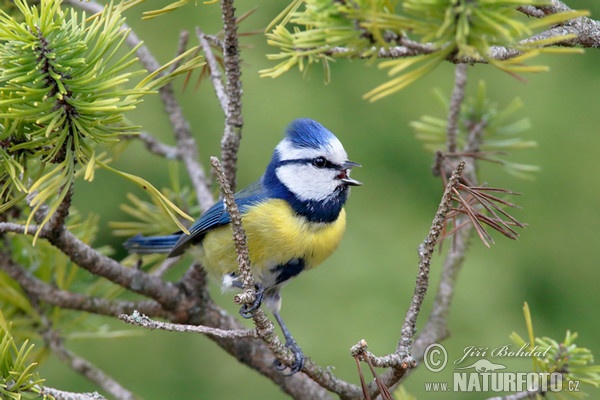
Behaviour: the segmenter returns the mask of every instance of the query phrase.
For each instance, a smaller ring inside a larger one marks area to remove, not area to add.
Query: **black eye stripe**
[[[308,164],[313,165],[319,168],[324,168],[340,170],[342,169],[342,166],[335,164],[323,157],[318,157],[314,158],[304,158],[298,159],[282,160],[278,163],[281,165],[296,164]],[[320,159],[324,160],[324,164],[322,166],[318,166],[315,164],[317,159]]]

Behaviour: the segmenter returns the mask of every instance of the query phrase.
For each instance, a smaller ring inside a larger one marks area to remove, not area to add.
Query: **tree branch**
[[[22,266],[14,261],[9,254],[2,252],[0,255],[0,269],[4,270],[9,276],[17,282],[25,292],[35,296],[38,299],[48,303],[62,308],[83,311],[103,315],[116,317],[124,313],[130,313],[134,310],[138,310],[156,317],[167,317],[168,315],[160,305],[160,304],[152,300],[147,300],[136,302],[113,300],[108,300],[103,298],[86,296],[82,294],[62,290],[50,285],[34,276]]]
[[[564,46],[571,47],[580,46],[584,48],[600,48],[600,22],[587,17],[578,17],[546,30],[529,38],[524,39],[518,44],[526,44],[541,40],[545,40],[568,35],[575,35],[573,39],[560,41],[547,46]],[[419,43],[406,38],[399,38],[400,45],[379,48],[373,47],[370,51],[366,51],[356,55],[356,50],[344,47],[333,47],[324,54],[333,57],[343,57],[347,55],[360,58],[370,59],[373,53],[377,53],[377,58],[384,59],[393,59],[433,53],[440,50],[431,43]],[[573,10],[560,1],[552,0],[552,5],[539,7],[529,6],[518,7],[518,10],[527,15],[536,18],[540,18],[549,15]],[[491,46],[486,57],[498,60],[505,60],[522,55],[520,50],[499,46]],[[488,63],[484,57],[470,57],[451,54],[447,60],[456,64],[465,64]]]
[[[307,398],[316,399],[330,399],[329,394],[318,384],[304,374],[300,373],[287,377],[273,367],[273,351],[287,351],[277,338],[273,327],[260,308],[255,314],[255,318],[260,318],[256,324],[256,331],[262,340],[243,338],[233,340],[216,336],[208,336],[208,338],[216,342],[219,346],[236,359],[265,376],[281,388],[284,392],[297,399]],[[188,310],[183,319],[172,321],[176,322],[183,321],[188,324],[201,325],[227,330],[244,330],[243,326],[232,316],[212,302],[206,289],[206,272],[197,264],[193,264],[177,285],[181,287],[186,296],[182,299],[180,309]],[[287,353],[280,356],[286,357]]]
[[[600,48],[600,22],[587,17],[580,17],[568,21],[565,23],[552,28],[542,33],[540,38],[560,36],[569,34],[573,34],[577,38],[558,43],[564,46],[580,46],[588,48]],[[520,11],[527,15],[538,18],[554,14],[572,11],[572,9],[559,0],[551,0],[552,5],[535,7],[531,6],[518,7]]]
[[[71,259],[77,265],[95,275],[106,278],[114,283],[155,300],[167,309],[175,309],[181,296],[179,289],[172,283],[166,282],[159,278],[148,274],[138,269],[126,268],[116,261],[98,252],[93,248],[79,239],[63,226],[58,232],[49,233],[46,229],[41,232],[40,237],[46,239]],[[7,222],[0,222],[0,232],[12,232],[32,235],[39,228],[35,225],[30,225],[27,230],[23,225]],[[41,207],[35,220],[43,219],[45,207]]]
[[[103,277],[134,292],[144,295],[153,299],[168,309],[173,309],[177,307],[177,302],[181,295],[176,286],[169,282],[166,282],[161,279],[148,274],[142,270],[126,268],[116,261],[99,253],[94,249],[74,236],[71,232],[63,228],[56,237],[48,237],[49,242],[69,257],[75,263],[95,275]]]

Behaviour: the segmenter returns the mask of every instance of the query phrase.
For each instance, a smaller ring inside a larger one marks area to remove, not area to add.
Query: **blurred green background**
[[[364,337],[373,353],[383,355],[394,350],[414,286],[418,259],[416,249],[428,230],[441,193],[440,181],[430,174],[432,159],[407,124],[425,114],[445,117],[431,91],[438,87],[449,95],[453,82],[453,66],[446,65],[399,93],[373,104],[363,101],[362,95],[386,79],[385,73],[366,61],[339,61],[331,65],[333,81],[325,86],[319,65],[305,78],[295,70],[278,79],[260,79],[257,71],[273,65],[264,55],[275,50],[267,46],[261,30],[288,4],[280,1],[238,2],[238,15],[255,8],[255,13],[242,24],[241,31],[260,33],[242,38],[244,135],[239,156],[239,186],[244,186],[260,176],[287,124],[296,117],[311,117],[321,122],[340,137],[352,159],[364,165],[352,174],[365,185],[354,189],[347,207],[348,229],[340,248],[322,267],[297,279],[284,289],[282,314],[305,353],[322,366],[332,366],[336,375],[359,384],[355,364],[349,353],[350,347]],[[588,347],[600,358],[600,330],[597,257],[600,195],[600,51],[591,49],[582,55],[544,56],[533,61],[551,66],[551,72],[526,76],[526,83],[487,66],[470,67],[468,93],[474,93],[478,79],[486,79],[489,96],[502,107],[518,95],[526,104],[517,116],[530,118],[533,126],[525,138],[538,141],[539,148],[512,154],[511,161],[536,164],[543,168],[534,180],[517,180],[494,165],[482,165],[481,181],[523,193],[516,201],[523,208],[513,213],[528,225],[517,242],[495,235],[496,243],[490,250],[474,239],[458,282],[449,321],[451,336],[444,343],[452,360],[461,357],[466,346],[493,348],[511,343],[508,336],[513,331],[526,335],[521,308],[526,300],[531,307],[536,334],[561,340],[568,329],[579,333],[578,345]],[[205,337],[147,330],[142,336],[117,340],[70,341],[67,346],[90,360],[144,399],[287,398],[272,383],[229,357]],[[220,30],[219,5],[192,4],[168,15],[142,23],[141,12],[161,7],[165,1],[149,1],[127,13],[129,23],[162,63],[174,55],[180,30],[199,26],[209,34]],[[79,210],[100,214],[102,234],[97,243],[113,245],[122,258],[121,238],[112,237],[107,222],[128,219],[118,207],[135,187],[101,170],[93,183],[78,183],[74,200]],[[177,81],[178,96],[197,139],[204,165],[210,155],[218,155],[224,119],[208,79],[197,88]],[[143,176],[159,188],[169,183],[166,161],[146,153],[140,144],[134,143],[115,165],[125,171]],[[165,142],[173,143],[170,127],[157,95],[147,100],[128,116]],[[89,391],[97,389],[52,357],[41,369],[49,386],[75,391]],[[425,392],[423,382],[451,381],[452,366],[437,375],[419,367],[404,384],[407,390],[422,399],[457,397]],[[419,324],[425,322],[435,291],[441,256],[436,254],[432,272],[432,285]],[[517,359],[492,359],[514,372],[527,372],[530,362]],[[588,7],[596,19],[600,19],[600,2],[570,2],[572,7]],[[221,295],[215,284],[216,302],[235,313],[231,294]],[[479,399],[493,394],[463,393],[460,398]],[[130,329],[107,318],[103,322],[115,329]],[[175,273],[181,273],[188,265],[184,263]]]

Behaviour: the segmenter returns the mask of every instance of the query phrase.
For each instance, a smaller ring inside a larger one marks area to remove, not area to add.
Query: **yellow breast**
[[[299,258],[304,259],[306,270],[318,265],[331,255],[341,240],[346,224],[346,212],[342,209],[337,220],[331,223],[318,223],[310,222],[303,217],[296,214],[285,200],[274,199],[249,208],[242,218],[244,228],[247,235],[250,259],[254,269],[258,272],[284,264],[293,259]],[[197,256],[204,266],[213,273],[224,274],[237,270],[236,254],[232,238],[232,231],[230,225],[211,230],[201,242],[201,251]]]

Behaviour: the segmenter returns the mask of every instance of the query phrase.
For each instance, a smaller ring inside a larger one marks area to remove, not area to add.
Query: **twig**
[[[230,216],[233,233],[233,238],[237,255],[237,261],[239,268],[239,274],[242,280],[244,290],[245,294],[236,296],[236,304],[245,304],[252,303],[255,299],[255,287],[248,250],[247,239],[242,223],[241,215],[234,198],[234,195],[220,162],[216,157],[211,157],[210,161],[218,181],[220,185],[224,200],[225,207]]]
[[[468,64],[458,64],[455,68],[455,82],[453,91],[451,97],[447,122],[447,152],[451,154],[456,152],[457,148],[457,141],[459,126],[459,120],[462,103],[465,95],[465,91],[467,80],[467,72]]]
[[[461,161],[453,172],[447,184],[439,206],[428,234],[419,248],[419,271],[416,283],[415,291],[401,331],[401,337],[397,348],[396,353],[402,356],[411,354],[411,348],[416,326],[416,321],[426,294],[429,284],[429,276],[431,260],[435,247],[444,229],[447,214],[451,210],[453,190],[458,186],[460,178],[465,166],[465,162]]]
[[[469,128],[467,139],[464,149],[463,155],[467,156],[471,156],[477,158],[485,159],[491,161],[495,161],[492,159],[483,157],[481,152],[480,147],[483,141],[483,135],[487,126],[487,121],[482,119]]]
[[[131,315],[123,314],[119,315],[119,319],[130,324],[152,330],[157,329],[175,332],[181,332],[196,333],[230,339],[243,338],[258,338],[258,335],[255,329],[233,330],[228,330],[199,325],[178,324],[166,322],[156,321],[151,319],[145,315],[140,313],[136,310]]]
[[[369,386],[365,384],[364,378],[360,366],[359,360],[365,361],[368,365],[374,378],[374,383],[378,390],[373,392],[373,397],[378,395],[385,399],[393,399],[385,383],[377,374],[374,367],[387,367],[398,368],[399,366],[404,370],[415,367],[417,362],[410,356],[400,359],[396,352],[383,357],[377,357],[367,350],[368,346],[364,338],[351,348],[351,355],[356,359],[360,377],[363,396],[367,399],[371,399],[371,394],[369,390]],[[371,383],[371,388],[374,386]]]
[[[186,30],[182,30],[181,32],[180,30],[179,40],[177,49],[175,57],[176,56],[177,57],[183,54],[186,50],[187,45],[189,40],[189,32]],[[178,61],[172,64],[169,68],[168,73],[171,73],[176,70],[180,66],[183,61],[183,59],[179,59]]]
[[[237,255],[238,271],[241,278],[244,290],[241,294],[237,294],[234,299],[236,304],[252,304],[256,299],[256,288],[252,272],[247,243],[247,238],[242,223],[242,219],[232,191],[224,171],[219,160],[215,157],[211,157],[210,160],[215,174],[220,185],[226,210],[230,215],[233,234],[233,238]],[[276,358],[289,364],[293,361],[293,356],[289,350],[282,345],[278,338],[274,333],[274,326],[268,319],[261,308],[254,310],[252,317],[260,338],[265,342]]]
[[[247,249],[246,238],[241,221],[241,217],[234,198],[218,159],[211,156],[211,163],[221,187],[226,208],[231,217],[240,274],[245,289],[243,293],[236,296],[236,303],[240,304],[254,301],[255,289],[253,277]],[[274,327],[260,307],[254,311],[253,318],[258,335],[277,359],[288,365],[293,360],[293,355],[280,341],[275,332]],[[359,388],[335,377],[328,369],[322,369],[307,358],[303,371],[307,375],[321,386],[342,396],[353,397],[359,392]],[[313,387],[311,391],[311,398],[321,398],[325,393]],[[287,391],[288,387],[281,387]]]
[[[212,51],[209,39],[200,28],[196,27],[196,34],[204,53],[205,58],[209,68],[210,76],[216,96],[220,103],[222,111],[226,114],[228,105],[228,97],[225,92],[225,88],[223,84],[222,77],[219,69],[219,65]]]
[[[173,267],[178,264],[179,260],[180,262],[181,257],[168,257],[163,260],[163,261],[160,265],[160,266],[150,273],[150,275],[162,278],[166,272],[167,272]]]
[[[426,323],[416,338],[412,350],[412,355],[417,361],[421,361],[425,350],[430,344],[441,341],[448,336],[447,320],[454,292],[455,284],[456,280],[461,269],[468,246],[472,230],[472,225],[467,225],[456,232],[452,243],[446,255],[442,266],[441,277],[438,284],[436,296],[433,303],[432,310],[428,318]]]
[[[50,232],[55,232],[59,230],[63,227],[66,220],[69,214],[73,192],[73,188],[71,184],[67,187],[63,187],[60,189],[61,191],[66,190],[65,196],[49,220],[47,225],[42,228]]]
[[[197,144],[191,133],[189,125],[183,114],[183,112],[173,93],[172,85],[168,84],[160,88],[160,95],[164,105],[166,112],[169,116],[177,143],[177,148],[186,168],[196,194],[196,198],[202,212],[206,211],[215,202],[210,189],[210,183],[199,160]]]
[[[517,7],[517,10],[528,16],[536,18],[541,18],[546,16],[546,13],[540,9],[535,6],[528,5],[524,6]]]
[[[106,400],[105,397],[96,392],[87,393],[83,393],[69,392],[49,387],[43,387],[40,394],[44,396],[51,396],[56,400]]]
[[[25,234],[34,235],[39,227],[37,225],[31,224],[27,226],[18,223],[10,222],[0,222],[0,233],[5,233],[9,232],[21,234]]]
[[[241,75],[237,26],[237,21],[235,14],[234,0],[221,0],[221,6],[224,36],[223,45],[223,58],[226,83],[227,105],[225,115],[225,125],[224,134],[221,143],[221,160],[226,177],[233,191],[235,191],[236,182],[235,181],[237,161],[237,154],[240,142],[243,123],[242,112],[242,100],[241,102],[242,90]]]
[[[85,359],[73,353],[64,347],[62,340],[54,330],[48,330],[44,335],[44,339],[52,351],[61,359],[68,364],[71,368],[99,386],[116,399],[123,400],[135,400],[136,396],[131,392],[123,387],[118,382],[91,363]]]
[[[139,135],[128,135],[124,138],[131,139],[136,138],[142,141],[148,151],[152,153],[172,160],[181,158],[177,148],[173,146],[170,146],[160,141],[155,137],[147,132],[140,132]]]
[[[371,359],[376,366],[392,366],[389,370],[380,377],[382,384],[389,388],[399,382],[410,368],[415,366],[416,353],[413,349],[413,341],[416,330],[416,322],[428,289],[431,259],[436,246],[443,232],[447,216],[451,210],[453,189],[458,186],[466,163],[461,160],[451,175],[447,183],[439,205],[428,234],[418,249],[419,257],[419,266],[414,293],[401,330],[401,336],[395,354]],[[378,386],[372,382],[369,386],[371,394],[378,393]],[[422,350],[419,346],[417,355],[422,356]]]

